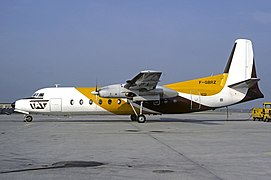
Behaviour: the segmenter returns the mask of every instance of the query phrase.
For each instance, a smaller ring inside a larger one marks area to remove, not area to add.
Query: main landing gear
[[[138,116],[134,114],[133,113],[130,117],[131,120],[133,121],[137,121],[139,123],[145,123],[146,121],[146,117],[142,114],[143,115],[138,115]]]
[[[24,117],[24,121],[27,122],[32,122],[33,118],[31,115],[25,115]]]
[[[137,121],[139,123],[144,123],[146,122],[146,118],[144,114],[143,116],[143,101],[141,101],[140,106],[140,112],[139,116],[138,114],[134,108],[134,105],[133,107],[132,102],[129,102],[129,103],[131,106],[135,114],[132,114],[130,117],[131,120],[133,121]]]
[[[137,117],[137,122],[140,123],[145,123],[146,121],[146,117],[142,114],[138,116]]]

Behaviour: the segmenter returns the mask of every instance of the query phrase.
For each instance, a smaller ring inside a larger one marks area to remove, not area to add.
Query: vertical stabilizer
[[[230,88],[244,92],[243,90],[245,90],[246,94],[245,98],[240,102],[243,102],[264,97],[260,90],[258,86],[258,81],[261,80],[257,78],[256,72],[256,68],[254,62],[254,57],[252,43],[250,40],[244,39],[240,39],[236,40],[228,61],[228,62],[225,68],[224,73],[228,73],[228,77],[226,82],[226,86],[230,87]]]
[[[232,51],[227,64],[226,69],[225,67],[224,73],[228,73],[228,78],[226,84],[228,86],[245,81],[252,78],[253,60],[254,56],[253,54],[252,43],[250,40],[244,39],[239,39],[237,40],[236,40]]]

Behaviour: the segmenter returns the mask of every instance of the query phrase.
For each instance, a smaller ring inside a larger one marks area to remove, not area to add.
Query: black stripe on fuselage
[[[213,109],[213,108],[202,105],[198,103],[192,101],[192,105],[191,102],[191,100],[184,98],[180,96],[177,96],[177,97],[165,99],[161,99],[160,104],[158,105],[154,105],[156,104],[152,101],[145,101],[143,105],[144,107],[163,114],[173,114],[186,113],[202,111]],[[137,104],[139,105],[140,103],[138,102]]]

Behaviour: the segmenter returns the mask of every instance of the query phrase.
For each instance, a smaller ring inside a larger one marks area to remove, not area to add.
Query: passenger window
[[[110,105],[112,104],[112,100],[110,98],[108,101],[109,106]]]
[[[99,103],[101,106],[102,102],[102,99],[99,99]]]
[[[156,101],[155,102],[154,100],[153,105],[159,106],[157,105],[160,105],[160,101],[158,100]]]
[[[74,105],[74,100],[72,98],[70,101],[71,106],[72,105]]]
[[[121,104],[121,100],[119,98],[117,101],[118,104]]]
[[[90,106],[91,105],[93,104],[93,100],[91,98],[89,101]]]
[[[79,102],[80,105],[83,105],[83,101],[82,98]]]

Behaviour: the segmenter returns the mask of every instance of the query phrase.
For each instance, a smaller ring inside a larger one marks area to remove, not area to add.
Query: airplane
[[[249,39],[237,39],[235,42],[226,66],[222,74],[214,75],[176,83],[168,84],[162,86],[158,85],[162,72],[160,71],[145,70],[140,72],[134,77],[124,83],[105,86],[100,88],[94,87],[55,87],[43,88],[36,91],[31,97],[17,100],[12,105],[14,111],[25,114],[24,120],[30,123],[33,119],[32,114],[55,115],[109,115],[113,114],[120,115],[130,115],[130,119],[139,123],[144,123],[146,120],[146,115],[177,114],[212,110],[264,97],[258,86],[259,77],[257,79],[252,43]]]

